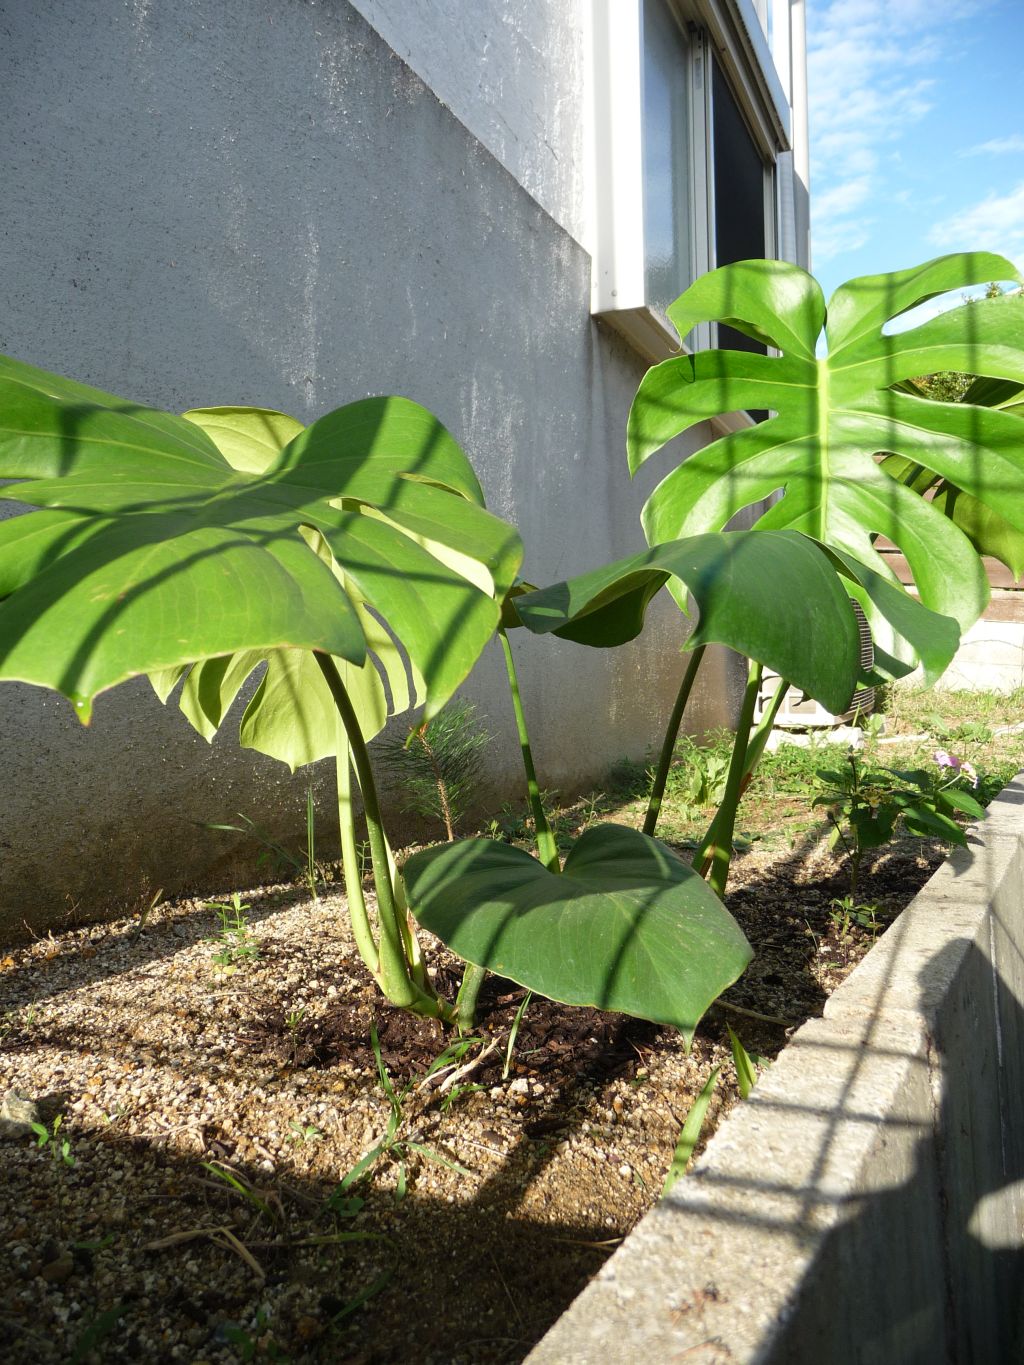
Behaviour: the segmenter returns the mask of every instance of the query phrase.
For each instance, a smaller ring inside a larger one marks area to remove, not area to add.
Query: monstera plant
[[[438,419],[406,398],[373,398],[341,407],[305,428],[285,414],[250,408],[203,409],[175,417],[0,358],[0,477],[12,480],[4,495],[34,510],[0,523],[0,676],[58,689],[87,721],[96,695],[141,673],[209,739],[248,679],[262,671],[241,721],[241,742],[296,766],[335,756],[342,848],[355,943],[391,1002],[447,1022],[469,1023],[483,971],[494,970],[558,999],[630,1012],[692,1032],[702,1012],[742,971],[751,950],[721,902],[732,826],[719,824],[704,848],[714,866],[711,888],[647,829],[590,828],[562,861],[543,812],[507,630],[516,625],[606,648],[634,637],[661,586],[700,613],[675,724],[707,642],[724,642],[753,661],[724,805],[732,811],[765,727],[747,742],[762,663],[835,710],[844,708],[861,674],[851,593],[871,617],[879,672],[893,677],[918,663],[938,673],[985,594],[975,552],[963,532],[875,463],[878,449],[916,459],[984,503],[988,488],[966,458],[967,430],[892,386],[911,376],[968,359],[940,318],[902,340],[882,334],[882,322],[949,284],[950,264],[844,287],[832,301],[833,362],[814,357],[825,309],[813,280],[791,267],[762,262],[726,268],[699,282],[670,311],[682,335],[699,319],[716,318],[782,350],[781,356],[718,352],[669,360],[644,379],[630,418],[629,449],[634,469],[680,430],[719,411],[768,406],[778,415],[700,451],[659,485],[644,513],[651,549],[567,583],[528,593],[516,579],[522,551],[516,530],[487,512],[469,461]],[[536,829],[538,857],[488,839],[464,840],[414,855],[399,874],[386,835],[367,744],[393,713],[422,704],[428,719],[450,698],[495,633],[505,654]],[[458,1000],[439,998],[424,965],[409,911],[469,964]],[[978,409],[990,469],[1010,482],[1018,477],[1017,416]],[[972,370],[1024,381],[1020,349],[1000,342],[983,314],[970,358]],[[905,550],[919,580],[920,603],[891,582],[871,540],[884,532]],[[364,899],[356,854],[353,771],[367,821],[376,905]],[[753,532],[724,530],[735,510],[784,489]],[[1024,525],[1018,502],[1001,497],[1001,514]],[[981,257],[975,270],[990,279],[997,258]]]
[[[502,631],[537,834],[537,856],[490,839],[468,839],[418,852],[403,869],[409,904],[416,918],[468,961],[568,1003],[587,1003],[676,1025],[688,1039],[705,1008],[739,975],[751,951],[717,895],[672,851],[647,834],[612,824],[589,827],[561,863],[542,807],[508,639]],[[853,613],[832,561],[808,537],[786,531],[773,536],[731,532],[700,536],[642,553],[574,584],[509,596],[504,608],[507,621],[594,645],[613,646],[634,638],[642,627],[648,603],[662,586],[674,581],[693,596],[699,613],[699,640],[721,642],[795,675],[810,692],[832,706],[847,703],[858,673],[858,635]],[[774,603],[779,583],[802,587],[802,594]]]
[[[920,665],[926,680],[938,678],[953,657],[961,630],[975,621],[988,600],[988,585],[977,551],[999,554],[1018,572],[1024,567],[1024,444],[1017,406],[1024,377],[1024,309],[1016,299],[986,297],[900,332],[887,327],[900,315],[944,292],[990,281],[1020,279],[1015,267],[1000,256],[977,253],[944,257],[910,270],[848,282],[828,302],[810,274],[785,262],[758,260],[727,265],[697,280],[667,311],[682,339],[699,323],[723,323],[759,343],[765,353],[719,349],[672,357],[648,371],[631,406],[626,449],[632,475],[676,436],[705,420],[731,412],[768,411],[767,420],[746,425],[697,451],[663,477],[643,508],[642,521],[653,554],[725,527],[738,512],[757,507],[754,535],[803,532],[827,553],[869,621],[875,651],[871,682],[898,678]],[[752,725],[761,678],[759,655],[741,648],[752,660],[723,804],[695,859],[723,892],[738,798],[761,752],[788,683],[805,686],[787,665],[775,669],[783,679],[756,730]],[[636,610],[635,563],[629,561],[547,590],[544,618],[525,610],[525,623],[599,645],[605,641],[579,632],[576,623],[619,588],[622,610]],[[673,749],[704,648],[699,629],[665,736],[644,829],[653,835]],[[982,375],[960,404],[933,402],[912,384],[914,377],[951,368]],[[895,542],[910,562],[918,597],[906,594],[874,545],[880,534]],[[777,578],[765,611],[773,617],[790,594],[803,601],[803,586]],[[685,586],[668,585],[685,611]]]
[[[0,523],[0,675],[62,691],[86,723],[98,693],[145,673],[164,700],[178,688],[180,708],[202,734],[213,736],[248,677],[263,670],[241,721],[241,740],[294,766],[336,756],[342,844],[355,942],[391,1002],[443,1020],[467,1022],[484,969],[497,970],[560,999],[624,1010],[692,1030],[704,1009],[742,971],[751,950],[719,900],[676,855],[647,835],[613,826],[588,831],[562,863],[541,812],[538,858],[487,840],[468,840],[415,856],[400,876],[387,841],[367,745],[391,713],[423,703],[428,716],[444,705],[497,629],[505,649],[532,795],[539,801],[506,624],[529,618],[543,630],[559,627],[559,593],[527,596],[514,584],[522,550],[515,530],[484,510],[479,485],[461,450],[435,416],[405,398],[370,399],[340,408],[305,428],[282,413],[222,407],[171,416],[6,359],[0,361],[0,476],[12,480],[4,495],[34,510]],[[852,690],[857,668],[856,629],[833,561],[803,535],[782,531],[773,537],[711,533],[638,557],[611,582],[592,581],[574,630],[612,642],[636,634],[651,595],[669,579],[695,595],[704,639],[723,641],[787,672],[827,704],[841,705]],[[440,999],[424,967],[406,904],[470,964],[459,1002]],[[375,910],[364,901],[355,852],[351,770],[361,789],[376,887]],[[803,592],[770,611],[764,585],[784,580]]]
[[[174,416],[122,400],[5,358],[0,361],[0,471],[16,482],[4,495],[38,510],[0,524],[0,676],[54,688],[68,697],[87,722],[95,695],[137,674],[150,674],[163,697],[184,677],[182,709],[209,738],[244,681],[263,662],[267,671],[243,718],[243,740],[295,765],[337,752],[343,809],[347,798],[349,746],[363,787],[377,892],[377,927],[371,926],[355,877],[352,904],[356,942],[383,989],[393,1002],[433,1015],[444,1011],[424,971],[394,884],[363,737],[380,729],[391,705],[423,700],[428,715],[440,708],[469,671],[499,622],[499,602],[520,567],[521,545],[515,530],[483,509],[480,487],[459,446],[429,412],[404,398],[373,398],[337,409],[306,428],[281,414],[251,409],[217,409]],[[350,819],[343,821],[343,847],[355,848]]]
[[[699,279],[667,311],[682,338],[701,322],[725,323],[779,354],[716,350],[671,358],[647,373],[634,400],[627,429],[627,456],[632,474],[673,437],[709,416],[755,408],[772,412],[768,420],[727,435],[697,452],[663,478],[645,504],[642,520],[650,544],[724,527],[738,511],[780,494],[755,522],[761,529],[796,529],[887,574],[873,542],[885,535],[905,553],[922,603],[966,627],[978,618],[989,597],[983,568],[967,536],[905,483],[893,477],[875,456],[888,452],[913,461],[999,513],[1018,530],[1024,529],[1024,460],[1019,421],[1011,412],[965,403],[938,403],[906,391],[904,382],[936,370],[959,369],[991,378],[1024,382],[1024,311],[1006,298],[976,300],[902,331],[885,330],[899,316],[942,293],[995,279],[1019,280],[1015,266],[998,255],[973,253],[944,256],[913,269],[849,281],[826,302],[816,281],[798,267],[777,261],[749,261],[723,267]],[[870,621],[879,667],[923,661],[863,591],[853,588]],[[823,336],[828,352],[817,354]]]

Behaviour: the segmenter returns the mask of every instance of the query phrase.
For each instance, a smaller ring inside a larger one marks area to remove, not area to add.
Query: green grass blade
[[[371,1024],[371,1042],[381,1086],[390,1103],[395,1114],[400,1114],[400,1100],[396,1093],[389,1074],[383,1061],[379,1038],[375,1024]]]
[[[346,1190],[352,1188],[374,1164],[382,1154],[384,1149],[384,1142],[378,1142],[367,1152],[345,1176],[338,1186],[338,1190]]]
[[[414,1151],[425,1159],[445,1167],[461,1175],[469,1176],[473,1174],[469,1169],[425,1145],[415,1141],[409,1141],[405,1144],[409,1150]]]
[[[727,1026],[734,1063],[736,1068],[740,1095],[743,1100],[747,1099],[757,1080],[756,1068],[750,1056],[731,1027]]]
[[[329,1324],[332,1328],[337,1326],[348,1317],[357,1311],[365,1303],[383,1289],[390,1280],[391,1272],[385,1272],[379,1276],[368,1286],[356,1295],[330,1318]]]
[[[667,1194],[684,1174],[700,1136],[712,1095],[716,1085],[720,1071],[720,1066],[716,1066],[711,1073],[708,1080],[688,1112],[679,1137],[662,1191],[663,1195]]]

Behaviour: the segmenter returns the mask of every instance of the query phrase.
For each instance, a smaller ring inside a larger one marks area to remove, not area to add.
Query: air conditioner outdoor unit
[[[820,704],[793,687],[788,690],[774,722],[776,727],[793,729],[826,728],[850,722],[858,715],[862,717],[871,714],[874,708],[875,690],[871,686],[855,690],[849,708],[839,716],[831,714]],[[866,670],[873,668],[873,649],[869,626],[860,604],[851,598],[860,633],[860,664]],[[757,720],[768,710],[777,689],[780,675],[764,669],[756,713]]]

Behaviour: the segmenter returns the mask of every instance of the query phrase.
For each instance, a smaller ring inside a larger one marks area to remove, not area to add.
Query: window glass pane
[[[718,266],[741,260],[763,258],[766,253],[764,161],[748,129],[719,65],[715,61],[713,80],[714,220],[715,259]],[[765,347],[731,328],[719,326],[719,345],[734,349],[764,352]]]
[[[689,50],[687,40],[663,0],[643,0],[643,151],[645,281],[648,304],[663,311],[692,282],[690,206]]]

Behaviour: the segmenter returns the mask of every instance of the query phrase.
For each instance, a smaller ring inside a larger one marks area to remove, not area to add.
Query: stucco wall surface
[[[532,0],[526,4],[501,0],[356,0],[356,7],[437,96],[553,218],[578,241],[585,241],[583,164],[584,28],[587,4],[582,0]]]
[[[629,487],[623,450],[626,412],[644,365],[589,318],[589,257],[348,4],[245,0],[51,0],[44,7],[0,0],[0,81],[6,116],[0,163],[5,208],[0,229],[0,350],[129,398],[176,410],[225,402],[278,407],[304,420],[369,393],[404,393],[434,410],[473,458],[491,507],[519,525],[527,545],[526,575],[545,583],[643,547],[637,516],[644,489]],[[64,700],[13,684],[0,689],[0,933],[51,922],[73,907],[88,915],[138,900],[155,887],[211,889],[254,870],[255,847],[200,828],[243,812],[280,835],[301,830],[307,777],[237,748],[230,723],[211,749],[139,682],[99,699],[92,731],[82,733]],[[678,616],[668,602],[639,644],[609,656],[547,641],[522,641],[523,685],[544,785],[570,786],[651,745],[681,673]],[[505,686],[496,650],[469,687],[495,737],[490,772],[497,787],[521,781]],[[324,786],[323,842],[330,844],[330,803]]]

